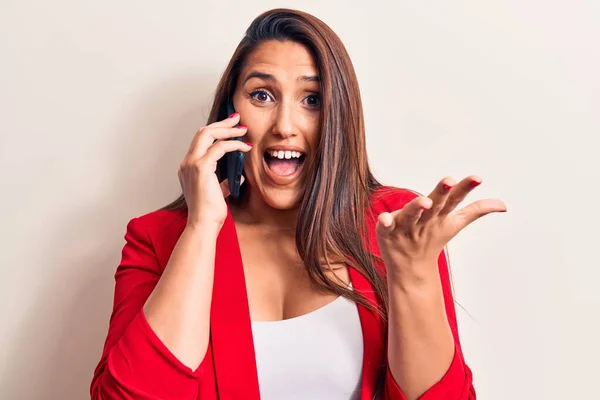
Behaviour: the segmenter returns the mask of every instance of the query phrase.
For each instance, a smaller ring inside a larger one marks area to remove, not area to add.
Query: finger
[[[227,118],[213,123],[199,129],[191,143],[190,148],[191,149],[196,147],[196,143],[200,138],[205,130],[209,130],[212,128],[234,128],[240,121],[240,117],[239,113],[235,112]]]
[[[229,182],[227,178],[220,183],[220,187],[223,194],[223,197],[226,198],[231,194],[229,187]]]
[[[206,160],[206,162],[215,163],[224,156],[228,152],[236,151],[249,152],[253,147],[249,144],[241,141],[235,140],[224,140],[217,142],[211,146],[202,158]]]
[[[432,219],[433,217],[438,215],[446,203],[448,197],[452,189],[456,184],[455,180],[449,177],[445,177],[445,178],[441,180],[428,197],[432,200],[432,206],[429,210],[425,210],[422,214],[418,222],[419,223],[425,223]]]
[[[231,192],[230,193],[229,182],[227,178],[220,183],[220,187],[223,194],[224,198],[226,198],[230,196]],[[244,183],[245,179],[246,178],[242,175],[240,183],[240,186]]]
[[[440,215],[446,215],[452,212],[465,198],[470,192],[482,183],[482,180],[478,176],[472,175],[457,183],[454,187],[449,194],[444,206],[439,212]]]
[[[395,228],[395,223],[394,218],[392,214],[388,212],[383,212],[385,213],[381,213],[378,217],[378,221],[376,226],[376,230],[379,232],[384,233],[391,233]]]
[[[203,156],[206,152],[216,141],[240,137],[244,136],[247,132],[247,127],[243,125],[236,127],[216,127],[208,126],[199,130],[191,144],[188,153],[188,157],[191,159],[197,159]]]
[[[394,218],[395,230],[412,231],[419,220],[424,211],[432,207],[432,200],[427,197],[421,196],[412,200],[401,209],[393,212],[392,215]]]
[[[491,213],[498,212],[506,212],[507,210],[506,205],[502,201],[494,199],[486,199],[482,200],[479,200],[472,203],[457,211],[456,214],[460,218],[461,222],[459,228],[462,229],[471,223],[480,218]]]
[[[210,127],[233,127],[240,122],[240,117],[239,113],[235,112],[229,116],[225,119],[214,122],[206,126]]]

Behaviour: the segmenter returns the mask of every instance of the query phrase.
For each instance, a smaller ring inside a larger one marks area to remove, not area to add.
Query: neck
[[[250,190],[243,202],[238,205],[232,205],[231,208],[234,219],[239,222],[244,224],[258,226],[273,231],[281,231],[295,233],[298,215],[298,208],[284,210],[280,210],[273,208],[266,203],[259,194],[254,193]]]

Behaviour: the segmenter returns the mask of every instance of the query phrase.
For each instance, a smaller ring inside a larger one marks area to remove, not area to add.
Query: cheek
[[[251,183],[255,183],[256,181],[257,175],[260,175],[260,168],[262,168],[262,155],[258,154],[258,150],[253,149],[248,153],[246,153],[244,165],[244,173]]]
[[[306,121],[307,122],[304,130],[305,134],[305,139],[313,152],[316,147],[320,135],[319,128],[319,116],[318,114],[315,116],[313,116]]]
[[[252,125],[247,125],[248,129],[247,133],[242,138],[244,141],[249,142],[254,146],[258,145],[264,135],[256,132],[260,132],[259,127],[254,126],[254,124]]]
[[[244,165],[246,169],[252,169],[258,167],[262,161],[263,154],[259,154],[260,143],[262,136],[251,133],[249,126],[248,132],[242,139],[243,141],[248,142],[252,144],[253,148],[250,152],[246,153]]]

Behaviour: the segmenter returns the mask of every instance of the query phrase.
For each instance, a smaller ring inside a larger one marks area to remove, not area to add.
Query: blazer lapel
[[[384,361],[383,355],[384,349],[384,334],[382,330],[381,318],[375,313],[362,305],[357,304],[363,335],[363,361],[361,385],[361,400],[372,400],[374,396],[379,376],[381,372]],[[376,297],[372,287],[366,278],[353,268],[349,267],[349,274],[354,290],[364,295],[371,304],[376,305]]]
[[[228,207],[228,214],[217,240],[213,291],[210,320],[211,340],[215,377],[219,400],[242,399],[254,400],[260,398],[254,348],[243,266],[234,222]]]

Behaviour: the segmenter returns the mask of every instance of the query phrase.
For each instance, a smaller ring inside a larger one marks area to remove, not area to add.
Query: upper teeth
[[[295,151],[271,150],[273,151],[269,151],[269,153],[272,157],[282,159],[299,158],[303,153]]]

